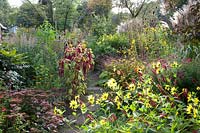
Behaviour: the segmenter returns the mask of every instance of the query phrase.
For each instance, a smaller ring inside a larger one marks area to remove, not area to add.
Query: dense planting
[[[20,7],[12,8],[6,0],[0,2],[0,133],[13,133],[17,132],[45,133],[49,132],[54,133],[72,132],[107,133],[155,133],[159,132],[164,133],[196,133],[200,132],[200,42],[199,38],[200,34],[199,30],[200,16],[199,12],[200,4],[197,0],[166,0],[162,1],[134,0],[89,0],[85,1],[75,0],[39,0],[38,3],[33,3],[29,0],[25,0]],[[122,11],[120,8],[127,9]]]

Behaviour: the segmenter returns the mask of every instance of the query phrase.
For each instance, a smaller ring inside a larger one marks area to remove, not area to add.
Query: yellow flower
[[[141,83],[139,81],[137,84],[137,88],[141,88]]]
[[[198,98],[194,98],[193,101],[195,106],[197,106],[199,102],[199,99]]]
[[[192,95],[189,91],[187,99],[189,103],[190,100],[191,102],[191,100]]]
[[[75,100],[79,100],[80,98],[80,96],[78,94],[76,97],[75,95]]]
[[[101,97],[101,98],[103,101],[107,100],[109,94],[107,93],[103,93]]]
[[[111,78],[112,79],[108,80],[107,84],[109,88],[113,88],[112,89],[117,86],[117,83],[115,79]]]
[[[133,39],[131,43],[131,44],[135,44],[135,40]]]
[[[200,89],[199,85],[196,89],[196,90],[200,90]]]
[[[177,111],[176,114],[176,116],[180,113]]]
[[[115,103],[119,102],[120,100],[118,96],[116,96],[114,100]]]
[[[73,109],[77,109],[79,106],[76,100],[72,100],[70,103],[70,108]]]
[[[121,105],[121,104],[122,103],[118,102],[115,104],[117,105],[117,109],[120,109]]]
[[[175,61],[171,64],[169,65],[173,68],[177,68],[178,67],[178,63]]]
[[[197,116],[198,111],[195,107],[193,110],[193,117],[196,118]]]
[[[154,61],[152,64],[152,68],[155,69],[156,69],[156,63]]]
[[[99,124],[100,122],[100,125],[105,125],[106,124],[106,120],[105,119],[101,119],[103,120],[100,120]]]
[[[129,91],[124,97],[124,99],[130,99],[131,97],[131,93]]]
[[[143,93],[146,95],[148,95],[151,89],[149,88],[145,88],[147,89],[143,89]]]
[[[90,104],[94,104],[95,99],[93,95],[89,95],[91,96],[88,96],[88,100]]]
[[[150,108],[151,106],[149,103],[149,101],[146,101],[145,104],[146,108]]]
[[[171,93],[173,96],[176,92],[178,90],[174,87],[172,87],[171,89]]]
[[[159,62],[157,62],[156,65],[157,68],[161,67],[161,63]]]
[[[142,74],[142,69],[143,71],[142,67],[136,67],[135,70],[136,73],[138,73]]]
[[[80,105],[81,109],[87,108],[86,107],[85,103],[83,103]]]
[[[136,87],[135,88],[135,84],[131,83],[128,87],[129,90],[134,91]]]
[[[170,90],[170,86],[169,85],[165,85],[165,90],[169,91]]]
[[[62,116],[65,111],[66,110],[63,111],[59,109],[56,107],[54,107],[54,114],[61,115]]]
[[[186,111],[187,109],[187,114],[191,114],[192,108],[193,108],[191,104],[188,105]]]

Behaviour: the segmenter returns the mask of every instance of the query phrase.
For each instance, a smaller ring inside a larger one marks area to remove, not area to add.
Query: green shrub
[[[46,21],[37,29],[36,34],[36,35],[38,39],[38,43],[40,44],[44,43],[50,45],[48,44],[52,44],[52,43],[56,38],[56,33],[52,25],[47,21]]]
[[[178,69],[178,73],[179,75],[177,85],[181,88],[186,88],[190,90],[188,91],[192,91],[197,92],[197,93],[200,99],[200,92],[198,91],[196,91],[196,87],[200,86],[200,76],[199,78],[200,72],[200,61],[198,60],[193,60],[193,61],[186,63],[182,64],[182,66]],[[190,60],[192,59],[187,59]]]
[[[94,53],[96,56],[101,55],[111,55],[115,54],[115,55],[120,51],[129,47],[129,42],[127,37],[123,35],[117,34],[118,33],[111,35],[112,34],[108,35],[104,35],[99,38],[96,43],[91,44],[90,47],[93,49]]]
[[[0,81],[2,82],[3,86],[5,86],[10,89],[20,89],[22,86],[27,84],[29,77],[28,79],[27,73],[28,75],[28,70],[30,67],[26,61],[27,61],[27,57],[23,54],[18,54],[16,50],[17,49],[10,49],[5,45],[7,44],[2,44],[0,47]]]
[[[62,86],[62,85],[60,82],[58,74],[58,61],[60,57],[58,56],[61,56],[63,51],[57,52],[46,44],[42,45],[38,45],[40,44],[31,46],[30,45],[20,46],[16,45],[15,47],[17,48],[20,53],[26,54],[28,62],[32,68],[29,72],[30,72],[29,76],[32,77],[31,82],[30,80],[29,85],[35,88],[45,89],[49,89],[54,87],[58,88]]]

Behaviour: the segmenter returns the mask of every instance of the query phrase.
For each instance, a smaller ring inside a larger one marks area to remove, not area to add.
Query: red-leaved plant
[[[71,44],[65,47],[64,52],[64,56],[59,62],[59,76],[63,78],[64,80],[65,86],[68,88],[67,93],[68,100],[72,99],[75,95],[79,95],[85,93],[86,85],[86,78],[88,71],[92,69],[93,67],[94,62],[93,57],[94,57],[91,49],[86,48],[85,44],[79,42],[76,46],[74,46]]]
[[[63,117],[54,113],[54,107],[49,101],[50,99],[54,97],[51,93],[41,90],[22,90],[20,91],[8,91],[0,92],[0,131],[7,132],[57,132],[60,125],[64,124],[64,120]]]

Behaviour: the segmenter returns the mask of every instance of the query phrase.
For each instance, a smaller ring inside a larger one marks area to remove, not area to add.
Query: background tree
[[[9,24],[9,16],[11,9],[11,8],[7,0],[0,0],[0,23],[1,23],[6,26],[10,25]]]
[[[130,0],[114,0],[114,2],[115,6],[116,6],[123,9],[127,9],[130,13],[132,18],[136,18],[139,14],[143,8],[146,1],[147,2],[150,0],[136,0],[138,1]]]
[[[19,11],[17,15],[16,24],[19,26],[28,27],[26,28],[31,27],[33,27],[41,25],[46,18],[46,13],[44,12],[42,7],[40,6],[37,5],[39,4],[34,4],[30,5],[30,3],[26,2],[25,2],[20,6]],[[37,9],[36,11],[34,7],[38,8]]]
[[[112,0],[88,0],[87,6],[91,11],[95,13],[95,15],[101,16],[101,17],[103,16],[108,17],[109,14],[112,8]]]
[[[55,0],[53,5],[54,5],[55,12],[54,16],[56,20],[55,20],[57,24],[58,28],[59,29],[65,31],[67,29],[69,31],[71,31],[73,28],[77,20],[77,14],[78,16],[77,9],[76,11],[79,1],[77,0]]]

